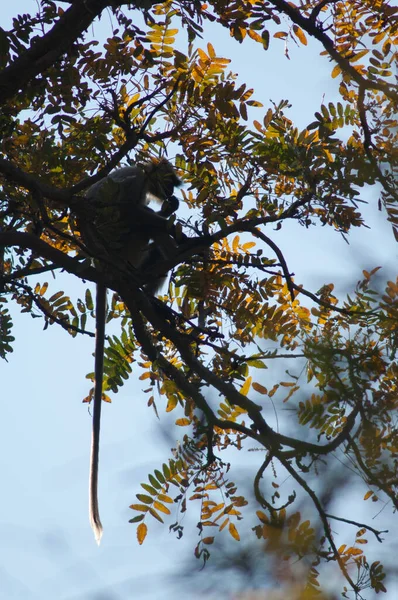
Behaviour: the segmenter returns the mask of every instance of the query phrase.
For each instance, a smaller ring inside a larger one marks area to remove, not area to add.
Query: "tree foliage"
[[[64,1],[41,0],[38,13],[17,15],[10,30],[0,29],[0,115],[1,145],[0,168],[1,327],[0,354],[4,360],[12,349],[12,322],[7,303],[14,301],[22,311],[44,318],[45,327],[57,324],[72,336],[90,334],[95,307],[86,281],[105,284],[112,292],[108,318],[117,333],[108,336],[105,354],[104,391],[117,392],[133,371],[145,382],[149,407],[175,413],[182,439],[162,467],[149,474],[132,505],[139,543],[143,543],[152,518],[163,522],[175,502],[183,515],[189,499],[198,510],[200,538],[194,553],[206,561],[215,535],[224,529],[239,542],[239,523],[248,502],[229,475],[231,451],[261,450],[253,480],[258,522],[252,533],[288,563],[305,557],[308,568],[301,598],[317,595],[319,565],[341,572],[343,592],[385,591],[385,575],[379,560],[369,563],[363,548],[369,534],[381,541],[387,535],[351,515],[330,513],[317,479],[327,479],[330,461],[337,454],[361,476],[368,489],[363,501],[386,501],[398,509],[396,412],[398,407],[398,280],[386,282],[383,290],[374,283],[377,268],[366,272],[345,298],[337,298],[330,282],[317,291],[302,287],[299,272],[293,277],[277,238],[289,220],[303,226],[301,230],[323,225],[348,238],[352,228],[367,226],[360,208],[369,186],[398,240],[398,87],[397,82],[398,8],[386,0],[259,1],[216,0],[203,5],[194,0],[117,2],[108,0]],[[120,164],[168,155],[184,182],[182,194],[187,209],[178,220],[185,236],[173,258],[161,259],[151,272],[140,272],[120,262],[112,269],[100,268],[86,256],[75,217],[83,205],[85,189]],[[323,103],[303,131],[288,118],[288,100],[263,105],[245,84],[239,85],[215,42],[205,44],[202,35],[208,24],[227,29],[238,44],[254,39],[259,62],[264,52],[290,52],[314,38],[330,61],[330,76],[339,82],[340,101]],[[81,282],[81,298],[74,303],[68,291],[49,292],[45,274],[61,278],[64,270]],[[142,285],[167,267],[172,270],[169,287],[161,298],[152,298]],[[104,43],[96,38],[97,21],[107,13],[113,27]],[[337,540],[331,530],[338,519],[347,523],[345,540]],[[315,510],[310,520],[301,511],[298,497],[308,497]],[[278,486],[287,473],[294,485],[287,497]],[[272,401],[280,417],[278,430],[270,426]],[[179,519],[169,526],[180,536],[183,530]],[[288,407],[293,418],[282,419],[282,407]],[[286,364],[283,379],[274,365]]]

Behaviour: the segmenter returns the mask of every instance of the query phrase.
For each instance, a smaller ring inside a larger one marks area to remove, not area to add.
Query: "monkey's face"
[[[163,159],[151,165],[150,184],[148,191],[150,194],[162,200],[170,199],[173,195],[174,187],[178,187],[182,185],[182,182],[176,173],[172,165],[167,160]]]

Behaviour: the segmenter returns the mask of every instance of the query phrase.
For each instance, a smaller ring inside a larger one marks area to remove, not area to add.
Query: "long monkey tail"
[[[103,370],[106,310],[106,295],[107,291],[105,286],[97,283],[96,298],[96,328],[95,351],[95,375],[94,392],[92,434],[89,483],[89,519],[97,544],[99,545],[102,537],[103,529],[99,514],[98,495],[98,475],[99,455],[100,425],[102,401]]]

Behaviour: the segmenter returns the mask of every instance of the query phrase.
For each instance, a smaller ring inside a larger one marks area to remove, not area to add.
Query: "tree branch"
[[[32,38],[29,48],[0,73],[0,104],[4,103],[10,98],[20,91],[26,89],[28,82],[38,75],[42,74],[70,49],[74,42],[82,35],[105,8],[133,4],[138,8],[148,9],[153,5],[159,3],[159,0],[138,0],[134,2],[126,0],[86,0],[79,2],[73,2],[69,8],[63,13],[55,24],[44,36]]]
[[[359,527],[360,528],[364,528],[372,532],[380,543],[382,543],[383,539],[381,538],[381,534],[384,533],[388,533],[389,530],[380,530],[382,531],[377,530],[370,526],[369,525],[352,520],[325,513],[325,515],[327,518],[336,520]]]
[[[349,574],[346,566],[341,558],[337,548],[332,537],[328,520],[327,519],[326,514],[315,492],[311,489],[307,483],[296,471],[289,462],[281,457],[276,452],[276,455],[284,467],[306,492],[314,503],[323,525],[324,532],[327,539],[333,552],[334,557],[338,564],[344,576],[352,588],[355,592],[359,591],[358,587],[354,582]]]
[[[33,293],[31,289],[26,285],[20,282],[14,282],[13,286],[23,289],[25,292],[47,319],[56,323],[68,332],[73,331],[91,337],[95,337],[95,334],[92,332],[84,330],[69,323],[56,316],[52,313],[46,309],[46,308],[41,302],[37,295]]]
[[[105,282],[105,277],[110,285],[106,287],[112,287],[112,282],[102,273],[92,267],[85,264],[80,260],[73,258],[51,246],[33,234],[29,233],[10,231],[0,232],[0,246],[10,247],[17,246],[21,248],[30,249],[34,251],[40,256],[50,261],[59,267],[64,269],[68,272],[77,276],[81,279],[86,279],[95,283],[101,282]],[[7,281],[7,275],[5,275],[3,280]]]
[[[380,90],[389,98],[395,102],[398,102],[398,91],[394,91],[394,86],[386,82],[374,79],[367,79],[356,70],[354,66],[335,49],[333,41],[320,27],[316,25],[311,17],[307,18],[301,15],[300,11],[296,7],[284,0],[270,0],[270,3],[276,7],[281,12],[287,15],[296,24],[308,33],[312,37],[318,40],[344,72],[350,75],[355,82],[366,89]]]

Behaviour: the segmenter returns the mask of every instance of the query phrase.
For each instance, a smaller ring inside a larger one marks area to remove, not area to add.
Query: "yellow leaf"
[[[215,58],[216,54],[215,53],[214,48],[211,43],[209,43],[207,44],[207,48],[209,55],[209,56],[211,59]]]
[[[331,76],[332,78],[336,78],[341,72],[341,69],[339,65],[335,65],[335,66],[332,71]]]
[[[235,236],[233,240],[232,245],[233,252],[238,252],[239,246],[239,236]]]
[[[186,426],[190,425],[191,422],[190,419],[186,418],[180,418],[175,421],[175,424],[179,426]]]
[[[208,60],[209,62],[209,58],[204,51],[200,48],[199,47],[197,51],[199,56],[203,61],[207,62]]]
[[[244,250],[246,252],[257,245],[256,244],[255,242],[248,242],[242,245],[242,250]]]
[[[374,45],[379,43],[385,36],[387,32],[386,30],[383,30],[374,37],[372,43]]]
[[[248,32],[249,37],[253,39],[254,41],[262,43],[263,42],[263,38],[256,32],[252,30],[249,29]]]
[[[228,528],[229,530],[230,535],[237,541],[240,541],[240,537],[238,532],[234,524],[232,523],[230,523]]]
[[[373,494],[373,491],[370,490],[365,494],[364,499],[365,500],[369,499]]]
[[[170,412],[176,407],[178,400],[179,399],[175,396],[174,396],[170,398],[169,397],[166,409],[166,412]]]
[[[357,556],[363,554],[363,552],[361,549],[353,547],[351,547],[347,550],[346,554],[349,555]]]
[[[302,29],[296,25],[293,25],[293,30],[295,34],[302,44],[306,46],[307,44],[307,40],[305,35]]]
[[[253,358],[254,359],[249,359],[247,362],[248,366],[253,367],[259,369],[265,369],[269,368],[267,366],[262,360]]]
[[[298,317],[304,320],[309,320],[310,315],[310,311],[305,307],[300,306],[296,308],[295,311]]]
[[[230,508],[224,510],[224,512],[228,514],[229,515],[236,516],[240,516],[240,511],[239,511],[234,508],[230,507]]]
[[[357,61],[367,54],[370,51],[367,49],[365,49],[358,52],[352,57],[349,58],[350,63],[351,62],[355,62]]]
[[[42,297],[46,292],[48,287],[48,283],[46,281],[41,287],[40,292],[39,292]]]
[[[134,103],[140,98],[140,94],[137,93],[132,96],[128,97],[129,98],[125,100],[127,104],[127,106],[129,106]]]
[[[228,523],[229,522],[229,518],[226,518],[220,526],[219,529],[220,533],[223,530]]]
[[[247,378],[240,391],[241,394],[245,396],[247,396],[248,392],[249,392],[252,380],[252,378],[251,376]]]
[[[140,545],[143,543],[147,534],[147,527],[145,523],[140,523],[140,524],[137,528],[137,538]]]
[[[140,380],[144,380],[149,378],[150,376],[150,372],[146,371],[148,372],[143,373],[139,378]]]
[[[226,59],[221,57],[218,57],[213,59],[213,65],[216,65],[224,67],[224,66],[228,65],[231,61],[230,59]]]
[[[256,511],[256,514],[260,520],[263,524],[268,524],[269,522],[269,520],[267,516],[261,511]]]
[[[163,502],[170,503],[172,504],[173,502],[172,498],[164,494],[159,494],[157,499]]]
[[[282,39],[286,39],[288,36],[287,32],[279,31],[281,32],[276,32],[273,37],[276,38]]]
[[[170,514],[170,510],[165,506],[161,503],[157,501],[156,500],[153,504],[153,508],[162,512],[165,514]]]

